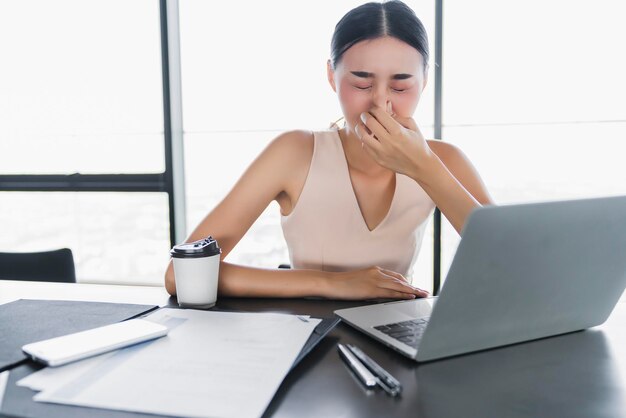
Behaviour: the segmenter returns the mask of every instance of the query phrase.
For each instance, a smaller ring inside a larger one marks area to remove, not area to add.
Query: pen
[[[357,347],[347,343],[347,348],[376,376],[378,384],[391,396],[397,396],[401,393],[402,389],[400,382]]]
[[[350,368],[358,377],[361,381],[367,388],[371,388],[375,387],[377,383],[377,379],[375,377],[342,343],[338,343],[338,348],[340,356],[344,361]]]

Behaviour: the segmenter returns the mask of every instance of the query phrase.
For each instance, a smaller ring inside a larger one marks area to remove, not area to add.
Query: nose
[[[385,86],[379,86],[373,90],[372,95],[372,106],[379,107],[385,109],[390,98],[388,93],[389,93]]]

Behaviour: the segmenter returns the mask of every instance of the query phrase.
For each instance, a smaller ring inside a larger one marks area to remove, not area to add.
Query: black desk
[[[287,376],[265,413],[266,417],[531,417],[626,417],[626,303],[621,301],[605,325],[585,331],[420,365],[409,360],[343,324],[331,332],[312,353]],[[336,346],[337,341],[358,345],[402,382],[404,389],[402,398],[390,398],[381,390],[367,392],[350,373],[338,356]],[[218,301],[218,309],[256,312],[265,311],[306,314],[318,317],[330,317],[335,309],[360,305],[364,302],[291,299],[245,299],[223,298]],[[69,294],[75,299],[84,294],[85,300],[102,300],[102,291],[97,292],[89,285],[63,285],[52,288],[48,283],[45,297],[35,282],[28,285],[0,281],[0,304],[19,297],[61,299],[68,295],[60,287],[75,286]],[[153,303],[175,305],[176,301],[153,289],[146,289],[150,297],[141,299],[141,291],[120,286],[119,293],[127,296],[119,302]],[[110,289],[110,297],[119,291]]]

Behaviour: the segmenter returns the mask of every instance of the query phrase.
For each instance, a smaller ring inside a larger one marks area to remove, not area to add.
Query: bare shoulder
[[[432,140],[426,140],[430,148],[439,158],[448,169],[452,171],[460,169],[466,169],[473,166],[470,160],[464,152],[457,146],[451,143],[436,139]]]
[[[302,130],[291,130],[283,133],[275,138],[268,146],[268,151],[277,158],[281,160],[283,164],[287,164],[291,165],[294,163],[298,164],[310,161],[313,152],[314,142],[313,132]]]
[[[431,150],[447,165],[448,162],[453,163],[457,162],[461,159],[462,160],[466,160],[467,158],[461,149],[457,146],[453,144],[441,140],[433,139],[428,139],[427,142]]]
[[[255,160],[252,165],[255,169],[255,175],[261,174],[266,177],[270,177],[285,187],[285,183],[290,177],[297,176],[300,171],[308,169],[313,151],[313,133],[309,131],[297,130],[282,133],[269,142],[269,143],[262,152]]]
[[[290,213],[302,190],[308,174],[314,150],[314,135],[312,131],[296,130],[292,130],[284,133],[275,138],[268,146],[265,153],[265,157],[267,161],[272,167],[273,174],[281,186],[280,191],[275,197],[281,208],[281,213],[286,214]]]
[[[493,200],[490,196],[485,185],[473,164],[463,151],[457,146],[448,142],[437,140],[427,140],[429,147],[439,158],[446,167],[469,192],[473,195],[476,200],[482,204],[493,204]]]
[[[265,149],[258,159],[264,165],[269,164],[274,172],[292,172],[304,164],[307,170],[313,154],[313,132],[296,130],[282,133],[272,140]]]

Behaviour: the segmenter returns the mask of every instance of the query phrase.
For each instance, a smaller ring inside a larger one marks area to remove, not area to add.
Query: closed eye
[[[358,86],[354,85],[353,87],[357,88],[356,89],[365,91],[371,89],[372,86]],[[409,89],[403,89],[391,88],[392,91],[399,93],[405,92],[405,91]]]

